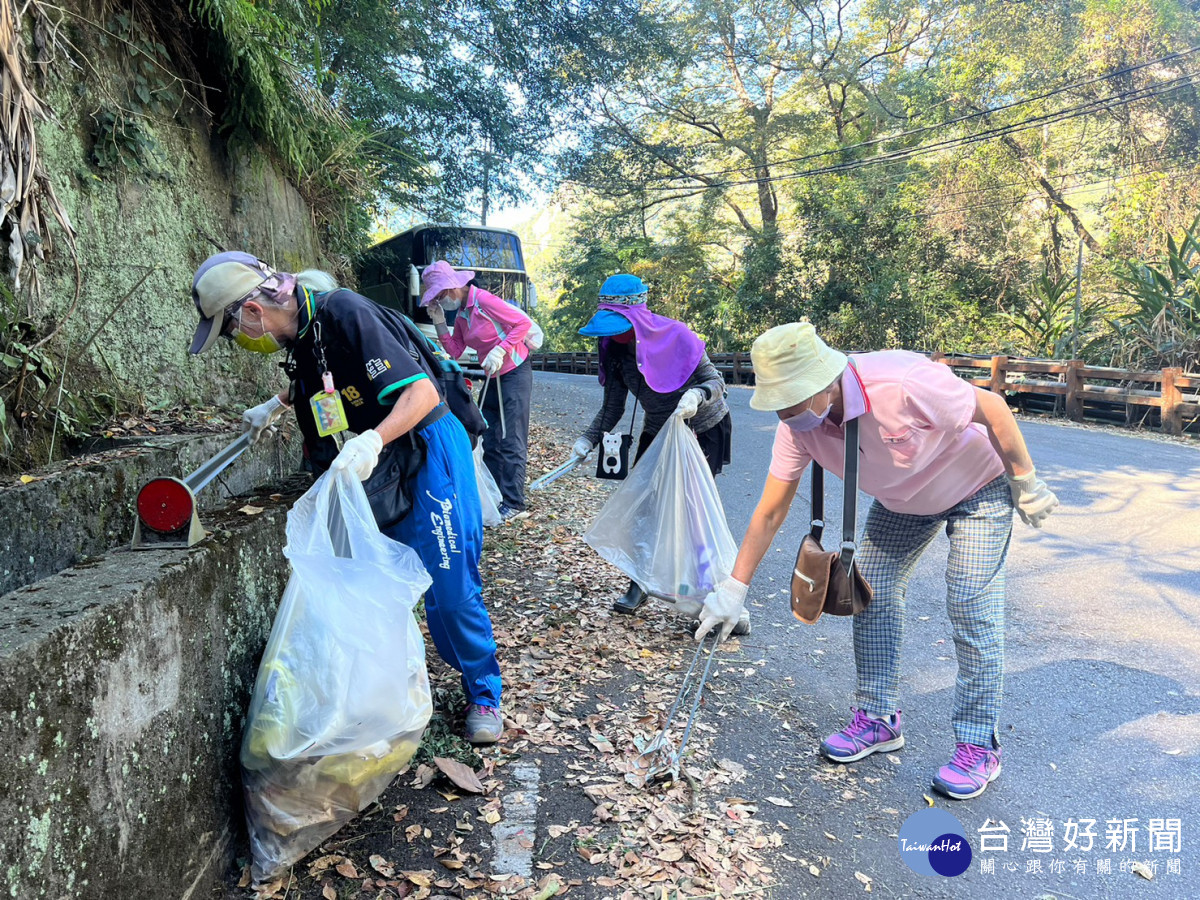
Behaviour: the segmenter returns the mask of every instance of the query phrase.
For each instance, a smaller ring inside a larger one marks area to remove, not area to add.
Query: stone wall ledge
[[[231,837],[242,825],[237,754],[249,692],[289,570],[282,554],[287,509],[302,488],[295,478],[279,501],[255,497],[262,514],[239,514],[245,496],[204,518],[212,534],[191,550],[116,551],[0,596],[0,714],[5,752],[0,761],[0,868],[11,897],[110,900],[117,897],[202,898],[231,863]]]

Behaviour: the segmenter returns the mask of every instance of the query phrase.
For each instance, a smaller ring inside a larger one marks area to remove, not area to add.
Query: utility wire
[[[923,134],[1051,98],[1074,90],[1167,62],[1178,60],[1200,51],[1199,45],[1151,60],[1118,69],[1112,72],[1082,80],[1067,83],[1049,91],[957,117],[952,119],[841,147],[777,161],[772,166],[804,162]],[[701,179],[736,173],[753,171],[756,166],[747,165],[686,175],[675,174],[663,177],[669,180],[685,178]]]
[[[1193,72],[1172,80],[1111,98],[1107,98],[1033,117],[973,134],[895,151],[885,154],[843,163],[769,176],[768,178],[698,184],[690,186],[688,190],[707,190],[743,186],[752,186],[831,174],[840,174],[862,168],[894,162],[902,162],[939,151],[957,149],[1042,126],[1061,123],[1090,114],[1100,108],[1111,108],[1161,96],[1181,88],[1194,86],[1200,82],[1200,72]],[[648,185],[642,190],[683,192],[685,186]]]
[[[890,152],[882,155],[794,172],[783,173],[765,178],[710,183],[702,181],[691,185],[648,185],[637,191],[612,192],[608,186],[575,182],[581,186],[604,192],[610,196],[627,196],[645,191],[678,193],[678,198],[664,197],[663,200],[679,199],[712,189],[765,184],[828,174],[838,174],[864,167],[904,161],[942,150],[956,149],[1041,126],[1060,123],[1084,116],[1103,108],[1109,109],[1160,96],[1199,83],[1200,72],[1191,72],[1175,78],[1123,93],[1114,97],[1100,98],[1073,107],[1069,107],[975,133]],[[670,176],[696,179],[703,176]],[[853,148],[845,148],[835,152],[841,153]]]

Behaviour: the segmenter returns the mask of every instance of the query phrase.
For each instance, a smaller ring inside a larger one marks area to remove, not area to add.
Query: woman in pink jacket
[[[483,436],[484,461],[499,486],[502,497],[500,513],[504,521],[519,516],[525,509],[525,484],[532,375],[531,366],[525,363],[531,351],[524,341],[532,326],[531,320],[520,308],[476,286],[473,271],[456,271],[446,261],[438,260],[423,270],[421,305],[425,307],[447,353],[456,360],[469,348],[476,351],[489,382],[482,410],[488,426]],[[445,312],[456,311],[453,330],[447,327]]]

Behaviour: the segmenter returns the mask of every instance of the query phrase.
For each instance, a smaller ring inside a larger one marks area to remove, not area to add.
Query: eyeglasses
[[[232,340],[237,330],[237,317],[246,302],[259,297],[266,291],[274,291],[280,287],[283,279],[276,273],[272,273],[264,281],[226,308],[220,336],[228,340]]]

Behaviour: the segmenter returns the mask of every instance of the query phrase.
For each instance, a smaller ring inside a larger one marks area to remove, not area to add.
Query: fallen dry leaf
[[[434,763],[454,784],[463,790],[474,793],[483,794],[484,788],[475,771],[464,764],[455,760],[443,757],[434,757]]]
[[[369,862],[372,868],[378,873],[386,878],[393,878],[395,874],[395,869],[383,856],[376,854],[369,856]]]
[[[250,516],[260,514],[264,512],[264,508],[251,505],[245,505],[237,511],[243,514]]]
[[[338,900],[337,892],[334,888],[331,883],[326,882],[322,889],[322,897],[326,900]]]
[[[794,805],[792,802],[784,798],[776,797],[765,797],[766,801],[778,807],[793,807]]]
[[[352,861],[347,859],[335,866],[335,870],[344,877],[350,879],[355,879],[359,877],[356,867]]]

